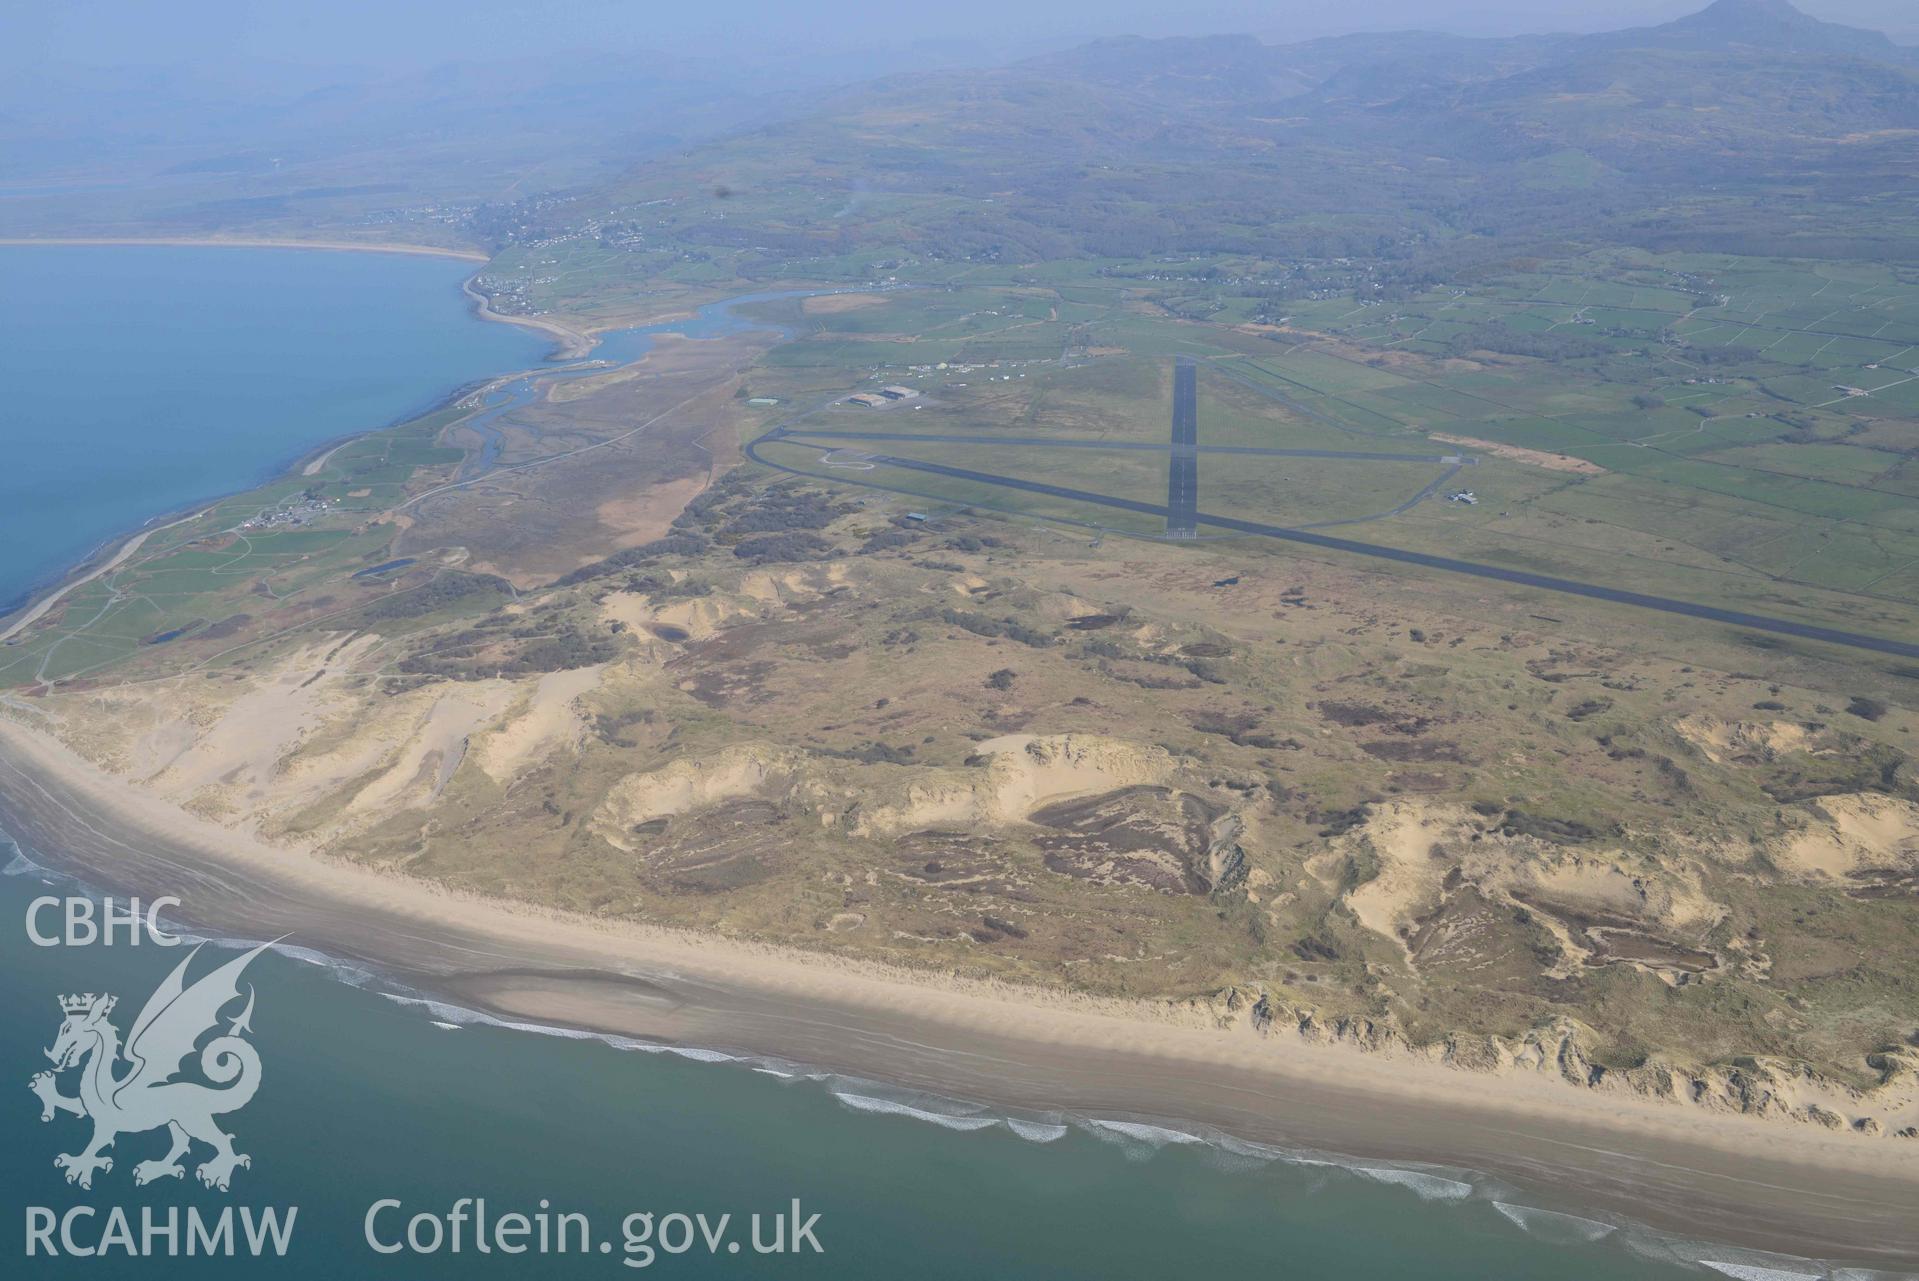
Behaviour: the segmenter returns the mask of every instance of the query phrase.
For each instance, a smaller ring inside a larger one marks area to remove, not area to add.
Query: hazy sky
[[[1252,31],[1268,39],[1301,39],[1358,30],[1421,28],[1472,34],[1609,29],[1665,20],[1704,6],[1705,0],[1253,0],[974,0],[959,4],[916,4],[909,0],[264,0],[5,0],[0,25],[0,68],[56,64],[188,63],[236,69],[268,63],[405,70],[460,59],[488,59],[582,48],[610,50],[651,49],[718,59],[909,50],[916,41],[960,42],[985,58],[1005,57],[1101,35]],[[1919,4],[1911,0],[1802,0],[1801,7],[1819,17],[1884,30],[1906,43],[1919,43]]]

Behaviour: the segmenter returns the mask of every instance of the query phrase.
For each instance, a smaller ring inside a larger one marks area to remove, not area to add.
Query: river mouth
[[[554,386],[570,380],[596,375],[643,359],[660,335],[673,335],[695,341],[718,339],[756,331],[769,331],[782,341],[790,332],[776,323],[759,321],[739,315],[739,309],[755,304],[849,292],[842,289],[800,289],[749,293],[699,306],[690,317],[607,331],[593,336],[592,345],[584,354],[498,381],[482,392],[478,410],[456,426],[477,436],[480,446],[461,469],[460,481],[477,480],[497,468],[507,442],[499,420],[549,394]]]

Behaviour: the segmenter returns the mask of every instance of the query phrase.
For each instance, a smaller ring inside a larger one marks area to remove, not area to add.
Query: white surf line
[[[0,633],[0,644],[4,644],[47,613],[59,601],[74,590],[111,572],[127,561],[151,536],[169,528],[195,520],[207,514],[210,508],[153,528],[142,531],[129,538],[108,561],[84,575],[65,584],[41,600]]]

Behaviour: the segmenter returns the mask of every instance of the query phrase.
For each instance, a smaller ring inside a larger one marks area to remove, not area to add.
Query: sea
[[[364,253],[148,246],[0,246],[0,613],[36,585],[152,517],[265,480],[301,454],[334,437],[374,428],[421,411],[459,385],[540,361],[550,343],[526,327],[478,322],[468,313],[460,285],[475,265],[458,259]]]
[[[282,942],[246,968],[248,1038],[261,1061],[257,1095],[220,1121],[249,1159],[222,1192],[193,1178],[205,1148],[189,1154],[185,1176],[135,1184],[135,1166],[164,1156],[164,1131],[122,1135],[89,1190],[70,1185],[54,1158],[83,1149],[91,1125],[62,1111],[46,1122],[29,1081],[45,1070],[71,994],[113,994],[121,1033],[181,964],[189,982],[233,959],[248,940],[92,941],[62,932],[64,904],[99,898],[60,873],[60,852],[13,845],[0,818],[0,1277],[179,1278],[751,1277],[912,1278],[1260,1278],[1266,1281],[1620,1281],[1724,1275],[1766,1281],[1832,1275],[1816,1265],[1679,1240],[1578,1209],[1576,1191],[1545,1197],[1463,1169],[1382,1164],[1265,1147],[1163,1121],[994,1110],[783,1063],[494,1020],[431,1000],[393,978]],[[326,442],[426,409],[469,382],[541,364],[538,336],[473,318],[457,288],[468,265],[444,259],[265,249],[0,247],[0,447],[0,599],[20,598],[64,565],[161,513],[247,485]],[[610,339],[592,359],[634,359],[657,326]],[[696,337],[746,323],[721,308],[687,322]]]

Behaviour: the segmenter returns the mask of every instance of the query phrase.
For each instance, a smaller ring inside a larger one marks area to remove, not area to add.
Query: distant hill
[[[1033,262],[1060,256],[1232,253],[1299,257],[1390,254],[1430,257],[1463,245],[1641,235],[1682,200],[1694,206],[1688,225],[1792,244],[1778,193],[1833,203],[1909,193],[1911,148],[1919,141],[1919,66],[1885,37],[1807,18],[1782,0],[1723,0],[1677,23],[1601,35],[1476,39],[1421,32],[1351,36],[1276,46],[1245,36],[1105,40],[991,71],[901,75],[835,92],[798,118],[648,163],[593,198],[600,209],[683,197],[703,185],[732,193],[727,208],[676,233],[719,246],[752,246],[772,257],[905,244],[932,256]],[[1860,202],[1823,213],[1828,234],[1849,218],[1878,219]],[[823,196],[801,205],[795,192],[863,193],[858,201]],[[1860,252],[1888,253],[1882,226]]]
[[[1818,20],[1796,9],[1788,0],[1715,0],[1708,8],[1670,23],[1586,36],[1556,35],[1480,38],[1416,31],[1331,37],[1296,43],[1264,43],[1248,35],[1153,39],[1134,37],[1104,40],[1028,62],[1025,66],[1094,83],[1130,87],[1158,95],[1177,93],[1214,98],[1236,90],[1246,99],[1298,97],[1318,90],[1333,98],[1395,97],[1411,90],[1478,81],[1623,50],[1666,50],[1689,53],[1838,55],[1899,64],[1919,63],[1919,51],[1899,46],[1882,33]]]
[[[1274,46],[1246,36],[1164,40],[1107,40],[1019,65],[1010,74],[1074,81],[1111,97],[1101,113],[1115,120],[1139,104],[1186,118],[1196,143],[1207,130],[1222,127],[1267,131],[1280,145],[1305,139],[1384,152],[1410,151],[1484,164],[1515,163],[1557,154],[1582,158],[1568,169],[1583,182],[1750,177],[1827,152],[1838,167],[1874,169],[1883,162],[1878,152],[1919,127],[1919,61],[1882,34],[1813,19],[1783,0],[1717,0],[1706,9],[1672,23],[1597,35],[1477,39],[1421,32],[1350,36]]]
[[[1892,61],[1912,61],[1913,51],[1900,47],[1882,33],[1819,20],[1799,10],[1786,0],[1716,0],[1705,9],[1661,26],[1587,37],[1582,43],[1588,47],[1642,48],[1657,47],[1725,52],[1743,50],[1779,53],[1836,54]]]
[[[1870,201],[1910,195],[1910,157],[1919,141],[1919,61],[1881,34],[1812,19],[1784,0],[1721,0],[1676,22],[1603,34],[1473,38],[1413,31],[1272,44],[1247,35],[1107,39],[995,69],[906,72],[831,91],[743,90],[737,75],[638,58],[451,68],[406,83],[341,85],[281,102],[252,120],[233,113],[199,145],[164,149],[172,208],[152,209],[153,195],[124,196],[128,220],[169,218],[199,230],[254,227],[264,208],[292,221],[420,202],[435,193],[471,200],[511,189],[514,199],[471,215],[462,232],[483,240],[550,235],[587,219],[646,222],[650,236],[765,262],[874,250],[1028,262],[1055,257],[1219,253],[1296,256],[1452,253],[1454,246],[1636,234],[1686,202],[1690,224],[1708,228],[1699,204],[1732,209],[1742,236],[1788,227],[1780,197],[1819,202],[1826,235],[1849,219],[1873,226],[1865,252],[1882,253],[1901,234]],[[174,138],[193,132],[183,123],[125,111],[129,95],[104,84],[90,115],[64,116],[0,92],[0,137],[66,140],[94,130],[126,153],[149,131]],[[78,196],[41,203],[60,218],[81,207]],[[185,204],[185,186],[230,198]],[[19,215],[40,204],[16,200],[0,213]]]

